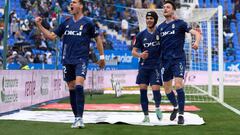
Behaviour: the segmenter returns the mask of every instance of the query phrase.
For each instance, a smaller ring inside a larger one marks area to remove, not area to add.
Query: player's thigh
[[[70,64],[65,64],[67,65],[63,65],[63,75],[64,81],[66,81],[69,85],[70,83],[70,82],[74,81],[76,78],[75,70],[75,66]]]
[[[171,69],[171,62],[163,62],[163,65],[161,69],[162,80],[163,82],[167,82],[173,79],[173,73]]]
[[[176,60],[172,66],[171,69],[173,73],[174,78],[183,78],[184,79],[185,70],[186,64],[185,60]]]
[[[87,62],[82,62],[80,63],[75,65],[76,67],[75,66],[76,81],[76,85],[83,85],[84,83],[85,77],[86,79],[87,71]]]
[[[162,87],[162,83],[161,72],[160,68],[155,68],[157,69],[152,69],[149,73],[150,77],[149,78],[150,84],[153,88],[154,85],[154,87],[153,91],[154,90],[159,88],[155,88],[155,84],[157,87],[158,85],[160,89],[160,84]]]
[[[147,72],[150,72],[146,69],[139,69],[136,81],[136,84],[144,84],[149,85],[149,73]]]
[[[172,90],[172,80],[168,80],[170,81],[167,81],[163,83],[164,89],[166,94],[170,93]]]
[[[180,89],[184,87],[183,78],[177,77],[174,78],[175,86],[176,90]]]

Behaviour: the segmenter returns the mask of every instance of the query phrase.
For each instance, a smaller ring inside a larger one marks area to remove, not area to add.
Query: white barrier
[[[185,77],[185,84],[188,85],[207,85],[208,83],[208,72],[204,71],[188,71],[190,72],[186,72]],[[235,72],[225,71],[224,74],[224,85],[227,86],[240,86],[240,72]],[[212,74],[212,81],[213,85],[218,85],[219,83],[219,73],[217,71],[213,71]]]
[[[135,82],[136,82],[136,76],[138,72],[137,70],[108,70],[106,71],[88,71],[85,83],[85,87],[83,88],[88,89],[93,87],[106,88],[110,88],[112,87],[111,80],[111,76],[113,75],[114,80],[120,82],[121,86],[137,86]],[[92,77],[93,75],[93,79]],[[93,85],[95,86],[92,86]]]
[[[120,82],[121,86],[137,86],[135,82],[136,82],[136,77],[138,73],[138,71],[136,70],[111,70],[107,71],[93,71],[93,73],[91,74],[88,73],[87,80],[85,84],[85,88],[92,88],[92,84],[94,85],[102,85],[99,87],[106,88],[111,88],[111,75],[113,75],[113,77],[116,81]],[[208,85],[208,72],[206,71],[189,71],[185,73],[185,85]],[[227,86],[240,86],[240,72],[235,72],[225,71],[224,74],[224,85]],[[219,76],[218,72],[214,71],[212,73],[212,81],[213,85],[218,85],[219,83]],[[92,83],[91,78],[92,80],[92,75],[93,75],[94,82]]]
[[[62,71],[46,70],[30,70],[26,71],[8,70],[0,70],[0,113],[2,113],[14,110],[19,109],[43,102],[51,100],[65,97],[69,95],[68,91],[62,78]]]
[[[68,90],[65,83],[63,80],[62,70],[30,70],[26,71],[14,70],[0,70],[0,113],[2,113],[14,110],[19,109],[43,102],[60,98],[69,96]],[[96,89],[111,88],[111,78],[112,74],[116,81],[120,82],[121,86],[136,86],[136,76],[138,72],[137,70],[115,70],[111,71],[88,71],[87,78],[85,82],[85,89]],[[208,76],[207,72],[202,71],[196,72],[191,71],[185,73],[185,85],[207,85]],[[235,86],[240,86],[240,72],[224,72],[224,85]],[[212,79],[213,77],[213,85],[218,84],[218,72],[213,72]]]

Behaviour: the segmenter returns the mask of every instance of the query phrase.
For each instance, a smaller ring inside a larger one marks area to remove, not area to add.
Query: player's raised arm
[[[100,36],[98,36],[94,39],[96,40],[97,48],[99,52],[100,56],[100,60],[98,62],[99,66],[101,69],[105,67],[104,50],[103,52],[104,48],[103,50],[103,45],[102,40]]]
[[[193,49],[197,50],[201,39],[201,34],[197,31],[193,29],[192,28],[189,32],[195,36],[195,41],[193,45],[192,46]]]
[[[40,17],[36,17],[35,20],[36,25],[41,31],[44,35],[44,37],[45,37],[51,40],[55,40],[57,36],[55,33],[50,31],[43,27],[41,23],[42,23],[42,18]]]

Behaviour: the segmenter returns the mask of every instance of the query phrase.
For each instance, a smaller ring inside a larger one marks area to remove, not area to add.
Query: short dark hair
[[[166,0],[165,2],[164,0],[164,5],[167,4],[171,4],[174,10],[176,10],[176,6],[174,2],[170,0]]]
[[[79,2],[80,3],[84,5],[84,0],[78,0]]]

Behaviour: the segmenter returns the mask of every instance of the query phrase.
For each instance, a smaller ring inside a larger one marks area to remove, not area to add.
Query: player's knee
[[[75,83],[76,82],[72,81],[67,83],[70,90],[73,89],[75,89]]]
[[[183,88],[183,84],[181,83],[175,83],[175,87],[176,89],[180,89]]]
[[[77,76],[76,79],[75,84],[78,85],[82,85],[83,86],[85,78],[81,76]]]
[[[145,84],[139,84],[140,89],[148,90],[147,89],[148,86]]]
[[[165,93],[170,93],[171,91],[171,87],[169,86],[164,86]]]

